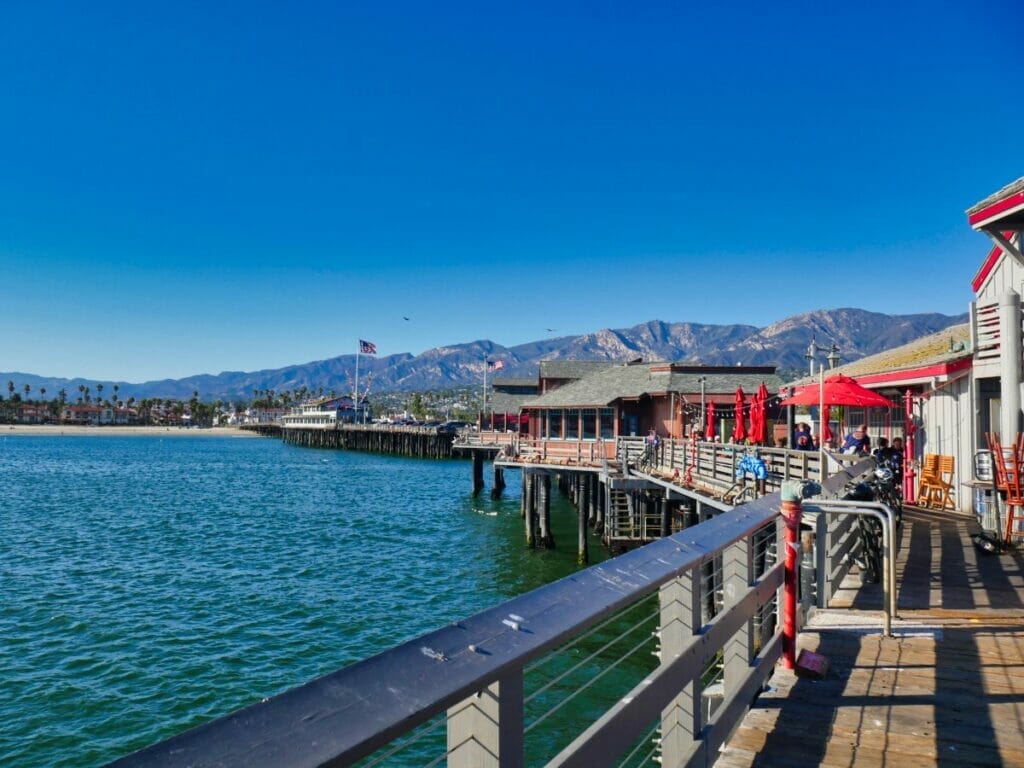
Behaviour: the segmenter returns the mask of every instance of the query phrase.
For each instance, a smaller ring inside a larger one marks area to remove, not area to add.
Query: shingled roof
[[[970,216],[990,206],[1011,195],[1024,191],[1024,176],[1005,186],[996,192],[990,195],[967,210],[966,213]]]
[[[701,392],[700,377],[705,377],[705,395],[733,394],[739,385],[750,394],[763,382],[772,391],[777,391],[782,385],[781,379],[768,368],[755,371],[738,367],[734,372],[727,368],[687,366],[683,368],[663,362],[655,363],[619,365],[601,370],[526,402],[524,407],[591,407],[606,406],[620,399],[636,399],[643,396],[669,393],[696,394]]]
[[[968,323],[949,327],[939,332],[922,337],[904,345],[881,352],[838,367],[826,372],[826,376],[842,374],[855,378],[884,373],[898,373],[952,362],[972,356],[973,352],[970,347],[970,328]],[[796,385],[811,383],[817,377],[806,377],[792,383]]]
[[[611,361],[556,360],[540,361],[539,370],[540,378],[551,379],[580,379],[595,372],[622,365],[622,363]]]

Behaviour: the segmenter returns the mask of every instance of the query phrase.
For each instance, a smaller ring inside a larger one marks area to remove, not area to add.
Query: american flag
[[[377,350],[375,345],[371,342],[359,339],[359,344],[360,352],[364,354],[369,354],[373,355],[377,354]]]
[[[493,371],[500,370],[504,368],[504,363],[501,359],[496,361],[487,361],[488,370]]]

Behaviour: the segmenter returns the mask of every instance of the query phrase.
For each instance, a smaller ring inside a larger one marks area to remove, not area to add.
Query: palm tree
[[[103,387],[103,383],[97,383],[96,386],[97,400],[100,400],[102,396]]]
[[[29,398],[29,395],[31,391],[31,385],[29,384],[25,384],[23,388],[23,389],[25,393],[25,398],[26,402]]]
[[[113,397],[116,402],[118,397],[119,386],[118,384],[114,384],[112,388],[113,390]]]
[[[45,387],[40,387],[39,389],[40,397],[41,399],[45,399],[46,389]]]
[[[13,381],[9,380],[7,384],[8,392],[9,392],[9,396],[14,394],[15,389],[15,385]]]

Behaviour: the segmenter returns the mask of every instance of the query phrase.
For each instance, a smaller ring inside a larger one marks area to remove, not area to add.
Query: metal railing
[[[782,649],[775,616],[776,593],[782,582],[782,564],[778,561],[779,497],[774,495],[748,503],[681,532],[592,567],[129,756],[116,763],[122,766],[280,765],[299,766],[349,765],[368,757],[371,764],[520,766],[540,755],[557,766],[610,765],[647,756],[672,765],[709,765],[768,677]],[[567,714],[580,699],[610,702],[604,712],[582,719]],[[625,689],[600,690],[594,686],[623,676],[628,665],[636,675]],[[844,472],[826,484],[836,492],[852,477]],[[402,758],[402,752],[425,744],[435,752]],[[626,648],[608,655],[608,634]],[[652,658],[652,670],[624,659]],[[536,675],[552,659],[559,672]],[[567,670],[583,675],[583,683],[567,681]]]

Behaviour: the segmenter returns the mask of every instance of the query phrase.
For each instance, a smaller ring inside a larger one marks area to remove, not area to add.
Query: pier
[[[374,424],[363,425],[338,423],[319,427],[315,426],[283,427],[278,424],[265,424],[240,427],[266,436],[278,437],[288,444],[304,447],[366,451],[401,456],[438,459],[451,457],[454,433],[433,428],[398,425]]]
[[[460,433],[453,446],[454,453],[471,456],[474,495],[485,489],[483,464],[492,459],[494,470],[493,495],[501,494],[509,471],[521,472],[521,509],[527,546],[553,547],[557,544],[550,535],[550,489],[555,486],[578,510],[577,554],[580,564],[588,562],[587,531],[592,529],[611,552],[620,553],[693,526],[769,492],[778,491],[785,480],[822,480],[821,453],[758,447],[757,452],[767,471],[762,482],[743,470],[744,458],[752,455],[752,449],[741,445],[686,439],[665,441],[649,454],[641,438],[624,437],[599,441],[540,440],[512,433],[484,431]]]
[[[118,765],[270,765],[286,754],[290,765],[445,765],[520,766],[540,760],[551,766],[629,765],[726,766],[782,765],[1001,765],[1022,764],[1024,707],[1024,581],[1019,554],[983,555],[970,544],[975,520],[955,513],[909,510],[900,536],[896,616],[886,634],[885,598],[878,584],[865,584],[848,560],[858,554],[851,519],[813,520],[816,571],[804,585],[795,626],[777,620],[783,583],[795,572],[781,557],[780,496],[771,493],[632,551],[125,758]],[[781,663],[805,648],[826,655],[832,667],[821,681],[799,678]],[[870,461],[838,472],[804,508],[825,508],[870,467]],[[550,718],[580,693],[609,703],[596,715]],[[625,661],[634,674],[618,681],[604,676]]]

